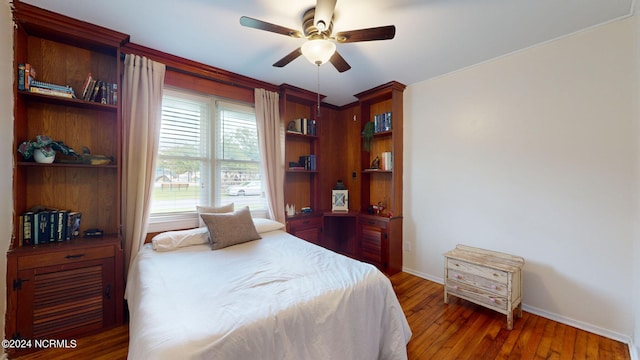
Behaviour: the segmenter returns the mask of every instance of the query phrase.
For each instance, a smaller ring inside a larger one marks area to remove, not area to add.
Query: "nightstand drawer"
[[[112,257],[116,254],[113,246],[100,246],[102,247],[82,248],[71,248],[64,251],[55,251],[44,253],[30,255],[20,256],[17,261],[19,270],[49,266],[66,264],[78,262]]]
[[[506,296],[508,291],[506,282],[495,281],[487,278],[470,273],[458,271],[458,269],[453,268],[449,268],[447,275],[448,280],[452,280],[461,283],[465,283],[487,291],[497,295],[501,295]]]
[[[449,293],[471,301],[480,304],[499,310],[506,311],[507,309],[507,297],[494,294],[470,285],[453,281],[448,281],[446,285],[446,289]]]
[[[485,266],[478,265],[470,263],[456,259],[447,259],[447,267],[452,270],[459,274],[463,273],[480,277],[487,279],[497,284],[507,284],[508,278],[507,272],[495,269]]]
[[[290,231],[294,232],[302,230],[317,228],[321,228],[321,217],[317,216],[307,217],[292,219],[288,220]]]
[[[376,219],[372,217],[362,217],[360,221],[362,226],[366,227],[367,226],[376,227],[382,229],[386,229],[387,225],[387,221]]]

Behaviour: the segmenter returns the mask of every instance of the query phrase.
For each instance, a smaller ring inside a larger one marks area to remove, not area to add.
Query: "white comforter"
[[[130,311],[130,334],[129,359],[349,359],[406,359],[406,345],[412,334],[389,280],[373,266],[350,259],[294,237],[283,231],[261,233],[263,239],[212,251],[208,245],[191,246],[168,252],[156,252],[146,247],[139,253],[129,273],[126,294]]]

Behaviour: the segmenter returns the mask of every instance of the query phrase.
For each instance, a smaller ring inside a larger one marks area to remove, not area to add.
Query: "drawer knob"
[[[495,303],[496,301],[496,299],[494,298],[490,298],[492,297],[489,298],[491,302]]]
[[[458,274],[457,275],[456,273],[455,278],[460,279],[462,279],[462,275]]]
[[[458,288],[458,286],[455,285],[451,287],[454,289],[455,290],[459,289]]]
[[[497,286],[495,285],[491,285],[491,288],[495,290],[497,289]]]

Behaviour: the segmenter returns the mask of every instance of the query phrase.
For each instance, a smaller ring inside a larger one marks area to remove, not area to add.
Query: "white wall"
[[[635,321],[632,317],[633,245],[636,228],[638,179],[636,100],[633,73],[638,63],[634,56],[634,19],[626,19],[579,33],[444,76],[409,86],[405,94],[404,239],[412,243],[412,251],[404,253],[404,270],[442,282],[444,252],[461,243],[523,256],[526,261],[524,272],[524,303],[527,310],[620,340],[631,341]]]
[[[12,181],[13,153],[13,80],[14,73],[13,64],[13,41],[12,20],[9,1],[3,0],[0,4],[0,44],[3,44],[0,53],[0,130],[0,174],[3,174],[0,181],[0,255],[0,279],[6,278],[6,253],[10,243],[12,219]],[[3,279],[0,289],[0,298],[3,305],[1,309],[3,314],[0,318],[1,331],[4,335],[4,330],[6,303],[6,289],[5,282]]]

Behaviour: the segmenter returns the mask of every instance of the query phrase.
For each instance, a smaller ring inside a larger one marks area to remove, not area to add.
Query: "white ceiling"
[[[389,25],[397,26],[394,40],[338,44],[337,49],[353,69],[339,74],[329,63],[320,67],[320,92],[327,96],[324,101],[339,106],[355,101],[354,94],[393,80],[409,85],[463,68],[587,28],[632,14],[632,0],[337,0],[334,21],[334,32]],[[297,39],[241,26],[238,19],[243,15],[301,31],[301,17],[304,12],[315,5],[315,0],[118,0],[98,1],[76,0],[25,0],[24,2],[128,34],[135,43],[277,85],[286,83],[313,91],[317,91],[317,68],[301,56],[283,68],[274,68],[272,64],[301,45],[304,39]]]

